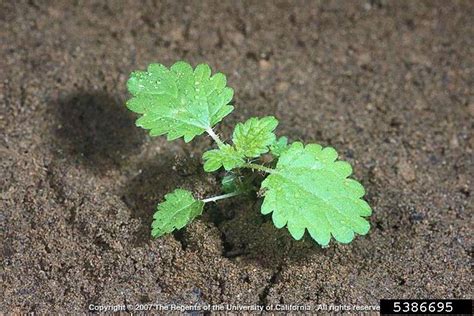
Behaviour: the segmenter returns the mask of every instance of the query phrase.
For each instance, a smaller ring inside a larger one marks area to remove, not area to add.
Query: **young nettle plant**
[[[151,64],[146,71],[137,71],[132,73],[127,83],[128,89],[133,97],[126,104],[130,110],[141,115],[135,124],[150,131],[151,136],[167,135],[169,141],[182,137],[188,143],[195,137],[206,133],[215,141],[216,147],[203,154],[205,172],[213,172],[223,168],[229,173],[222,180],[224,194],[203,199],[196,199],[190,191],[179,189],[165,195],[165,201],[158,204],[152,225],[152,237],[158,237],[184,227],[203,212],[204,204],[246,193],[253,179],[242,179],[242,169],[249,169],[255,173],[267,175],[261,183],[260,191],[264,199],[261,209],[262,214],[271,214],[274,225],[278,228],[287,227],[292,237],[298,240],[302,238],[306,230],[313,239],[322,246],[328,245],[332,236],[341,243],[350,243],[356,234],[366,235],[371,225],[364,217],[371,215],[371,208],[362,198],[365,192],[363,186],[355,180],[348,178],[353,173],[349,163],[337,160],[338,155],[335,149],[315,144],[305,145],[299,141],[289,144],[286,137],[277,138],[274,131],[278,124],[277,119],[272,116],[260,118],[251,118],[245,122],[237,124],[233,132],[231,144],[223,142],[212,128],[235,108],[230,104],[234,91],[226,85],[226,77],[220,73],[212,75],[209,65],[201,64],[194,69],[187,63],[180,61],[168,68],[160,64]],[[273,157],[273,162],[264,163],[263,155]]]

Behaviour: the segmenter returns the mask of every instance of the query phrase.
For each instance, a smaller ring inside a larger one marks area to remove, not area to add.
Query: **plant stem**
[[[212,202],[223,199],[229,198],[235,196],[239,195],[243,192],[236,191],[234,192],[233,192],[225,194],[212,197],[201,200],[201,201],[205,203]]]
[[[275,170],[271,168],[266,167],[262,165],[251,163],[247,163],[242,166],[245,168],[249,168],[261,171],[268,173],[272,173],[276,171]]]
[[[217,134],[215,133],[211,127],[210,127],[206,129],[206,131],[209,135],[217,144],[219,148],[223,147],[224,145],[224,144]]]

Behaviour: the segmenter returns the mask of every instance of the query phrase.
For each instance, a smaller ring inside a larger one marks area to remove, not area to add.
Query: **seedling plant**
[[[126,104],[130,110],[139,114],[136,125],[149,131],[151,136],[167,135],[169,141],[183,137],[185,142],[190,142],[197,136],[207,133],[215,143],[215,148],[205,151],[203,157],[205,172],[214,172],[223,168],[227,173],[222,180],[222,195],[198,199],[189,191],[179,188],[165,195],[163,202],[158,204],[153,220],[151,234],[155,238],[182,228],[201,215],[206,204],[246,193],[253,188],[253,177],[242,171],[247,169],[265,177],[258,191],[263,198],[261,214],[271,214],[274,225],[278,228],[286,227],[293,238],[299,241],[306,232],[320,245],[327,246],[332,238],[342,243],[350,243],[356,234],[366,235],[370,227],[366,217],[371,215],[371,207],[362,198],[365,193],[363,186],[351,177],[352,167],[348,162],[338,160],[336,149],[315,144],[304,144],[298,141],[289,144],[287,137],[277,137],[274,132],[279,122],[273,115],[260,118],[254,117],[236,125],[229,143],[224,142],[215,131],[214,126],[235,109],[230,103],[233,97],[233,89],[227,86],[226,77],[221,73],[211,74],[210,66],[201,63],[194,69],[188,63],[180,61],[168,68],[160,64],[150,64],[146,71],[134,71],[126,84],[132,96]]]

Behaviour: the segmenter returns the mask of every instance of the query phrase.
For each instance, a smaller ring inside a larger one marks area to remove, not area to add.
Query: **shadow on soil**
[[[144,139],[144,132],[134,125],[135,116],[110,96],[106,94],[77,93],[60,100],[55,110],[59,126],[55,131],[59,144],[59,152],[64,152],[71,159],[79,161],[96,173],[101,173],[113,167],[120,167],[129,156],[139,151]],[[253,196],[240,197],[206,205],[200,220],[209,225],[217,227],[221,235],[222,256],[238,262],[254,261],[264,266],[273,268],[280,263],[303,259],[313,252],[323,251],[309,240],[305,241],[294,241],[285,229],[278,230],[273,226],[270,216],[262,216],[259,211],[261,200]],[[199,158],[201,153],[192,154],[189,147],[183,144],[178,153],[173,151],[138,163],[136,175],[132,176],[120,193],[122,199],[130,209],[133,217],[139,220],[141,225],[135,239],[135,246],[141,246],[151,241],[150,228],[157,203],[163,200],[165,194],[178,187],[190,190],[197,196],[206,197],[219,194],[220,178],[204,172]],[[173,234],[180,243],[185,252],[190,245],[197,244],[191,241],[194,237],[185,228]],[[200,251],[200,249],[188,249],[192,251]]]
[[[292,238],[286,228],[284,229],[278,229],[274,226],[270,215],[265,216],[260,213],[260,209],[262,200],[254,196],[236,198],[235,200],[226,202],[221,205],[216,204],[208,208],[208,213],[203,216],[203,220],[209,221],[215,224],[221,233],[223,244],[223,256],[241,262],[251,261],[257,263],[266,268],[270,268],[274,269],[282,264],[292,262],[297,262],[304,259],[314,253],[322,253],[324,250],[317,245],[306,235],[303,240],[297,241]]]
[[[78,92],[59,100],[54,111],[57,117],[58,124],[54,131],[59,141],[59,151],[65,153],[72,159],[80,161],[97,173],[101,173],[115,166],[119,165],[131,154],[138,151],[144,139],[144,133],[135,127],[134,123],[135,117],[126,107],[110,96],[104,93],[95,94]]]
[[[178,171],[180,166],[184,164],[178,156],[171,154],[158,155],[155,159],[139,163],[137,174],[129,180],[121,193],[121,197],[124,202],[132,212],[132,216],[140,221],[142,227],[137,234],[135,242],[137,246],[143,245],[151,240],[150,229],[157,203],[163,200],[166,193],[171,192],[178,187],[187,189],[191,191],[196,192],[198,188],[193,188],[193,184],[199,176],[197,173],[198,168],[199,162],[192,159],[188,159],[184,170]],[[194,171],[188,172],[194,167]],[[205,176],[201,174],[204,180]]]
[[[284,263],[302,260],[313,253],[320,253],[324,251],[310,240],[296,241],[292,239],[286,229],[276,229],[271,220],[271,216],[263,216],[260,212],[261,200],[254,195],[242,196],[213,203],[206,204],[203,214],[199,219],[209,227],[218,227],[221,241],[207,241],[220,243],[222,247],[222,256],[230,259],[239,264],[244,264],[251,262],[272,269]],[[138,231],[135,242],[136,246],[141,246],[149,242],[153,242],[150,236],[150,229],[157,203],[163,200],[165,194],[179,187],[192,191],[195,196],[206,197],[219,194],[219,178],[204,172],[199,159],[195,158],[187,158],[190,154],[175,156],[171,154],[166,154],[142,163],[137,174],[125,186],[121,194],[122,199],[132,211],[133,217],[140,220],[142,228]],[[180,242],[183,251],[202,252],[204,239],[196,242],[195,238],[203,238],[187,227],[173,233],[175,239]]]

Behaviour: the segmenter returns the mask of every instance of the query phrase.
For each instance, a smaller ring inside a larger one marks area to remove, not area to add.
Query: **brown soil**
[[[288,304],[377,304],[380,298],[460,298],[472,295],[471,269],[473,152],[474,5],[473,1],[426,1],[294,2],[254,1],[250,3],[121,1],[115,3],[58,1],[48,3],[33,1],[2,1],[0,7],[1,190],[2,283],[0,312],[86,312],[89,304],[181,303]],[[156,240],[149,239],[149,227],[155,204],[178,185],[204,196],[219,192],[219,176],[204,174],[199,156],[211,143],[205,136],[189,144],[150,137],[134,126],[134,116],[123,107],[127,96],[125,82],[130,72],[155,61],[169,65],[180,58],[195,64],[205,62],[228,75],[228,83],[236,90],[235,110],[217,130],[226,138],[235,124],[251,116],[275,115],[281,121],[278,132],[292,139],[333,145],[354,167],[356,176],[368,190],[367,199],[374,208],[371,232],[348,245],[333,243],[323,250],[306,236],[305,241],[293,241],[285,229],[274,229],[270,218],[259,214],[259,202],[252,198],[238,198],[207,206],[204,215],[182,231]]]

